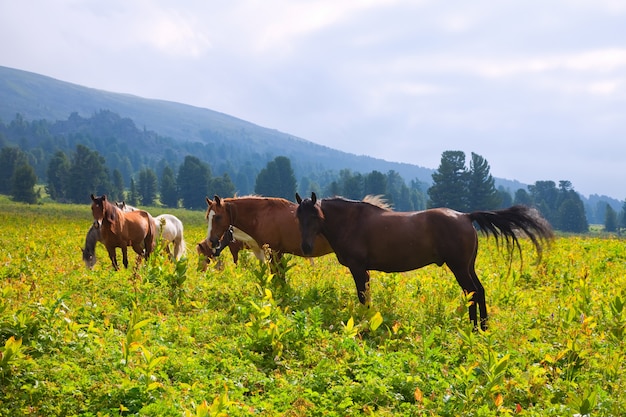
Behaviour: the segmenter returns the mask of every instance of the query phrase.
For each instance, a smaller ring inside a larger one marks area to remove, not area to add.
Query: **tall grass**
[[[619,415],[626,407],[624,370],[626,319],[626,242],[613,238],[559,237],[537,265],[531,244],[523,244],[524,258],[515,257],[510,272],[507,258],[491,240],[481,238],[477,269],[486,289],[491,327],[485,332],[475,332],[467,319],[466,299],[447,268],[430,267],[404,274],[372,273],[373,306],[369,309],[359,305],[351,275],[332,255],[316,259],[314,265],[303,259],[290,257],[286,285],[275,279],[249,254],[236,267],[226,251],[222,270],[212,267],[204,273],[197,270],[194,246],[207,233],[202,212],[175,211],[184,222],[189,257],[176,264],[162,253],[138,265],[133,257],[128,270],[114,272],[102,245],[97,246],[98,263],[92,272],[85,269],[79,252],[92,219],[89,206],[47,204],[36,206],[15,204],[0,196],[0,416],[29,415],[157,415],[161,416],[274,415],[296,416],[347,415],[527,415]]]

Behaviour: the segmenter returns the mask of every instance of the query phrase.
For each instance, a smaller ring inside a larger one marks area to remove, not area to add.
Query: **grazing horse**
[[[318,204],[316,194],[312,193],[311,198],[303,200],[296,194],[298,205],[297,214],[302,240],[302,253],[313,253],[319,234],[326,237],[341,264],[349,268],[355,282],[359,301],[364,304],[369,303],[369,270],[388,272],[402,272],[417,269],[430,264],[447,265],[466,294],[473,293],[473,302],[469,307],[469,318],[477,328],[477,303],[480,310],[480,325],[483,330],[487,327],[487,312],[484,289],[475,271],[475,263],[478,247],[477,232],[472,223],[475,222],[484,234],[504,238],[510,251],[515,245],[521,254],[518,233],[522,232],[531,239],[540,256],[543,242],[554,237],[550,225],[536,210],[523,206],[515,206],[501,210],[463,213],[446,208],[438,208],[417,212],[396,212],[367,203],[339,198],[321,199]]]
[[[259,248],[255,241],[247,235],[247,240],[239,239],[235,237],[237,233],[240,237],[243,232],[231,226],[224,234],[220,240],[218,248],[212,248],[209,240],[205,238],[204,240],[197,244],[196,249],[197,253],[201,256],[200,262],[202,271],[206,270],[209,262],[219,256],[222,250],[228,247],[233,258],[234,263],[238,264],[238,255],[241,250],[248,249],[252,249],[256,257],[261,261],[265,260],[265,255],[263,250]]]
[[[263,247],[266,243],[272,251],[272,256],[278,261],[285,252],[299,256],[316,257],[331,253],[332,249],[324,236],[317,236],[315,240],[315,249],[305,254],[302,250],[302,244],[299,232],[298,221],[294,213],[298,206],[294,203],[282,198],[267,198],[254,196],[229,198],[222,199],[216,195],[213,200],[206,198],[207,206],[206,217],[208,224],[207,237],[213,249],[218,249],[220,245],[220,240],[230,226],[234,226],[235,238],[249,244],[246,238],[237,235],[237,229],[251,238],[258,248]],[[254,252],[259,259],[265,259],[262,249],[260,253]]]
[[[95,253],[96,244],[98,241],[102,242],[102,238],[101,236],[100,229],[95,227],[95,224],[92,224],[89,230],[86,235],[84,248],[81,248],[82,252],[82,258],[84,262],[86,267],[91,270],[94,266],[97,260]]]
[[[115,205],[108,201],[106,195],[96,197],[91,193],[92,204],[91,209],[95,222],[93,226],[100,229],[102,241],[106,248],[115,270],[119,270],[116,255],[116,248],[121,248],[124,267],[128,268],[127,247],[131,246],[136,253],[143,256],[147,259],[154,248],[155,240],[155,222],[150,214],[141,210],[130,212],[124,212]]]
[[[169,214],[162,214],[154,218],[156,227],[156,234],[157,238],[160,237],[166,241],[165,250],[178,261],[186,253],[186,245],[184,239],[184,230],[183,223],[176,216]],[[131,212],[139,210],[135,207],[128,205],[123,201],[121,202],[116,202],[115,205],[123,211],[126,212]],[[174,247],[173,254],[170,249],[170,243],[173,243]]]

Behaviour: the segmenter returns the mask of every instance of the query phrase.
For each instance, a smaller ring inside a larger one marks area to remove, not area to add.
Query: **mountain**
[[[50,121],[65,120],[74,112],[83,117],[90,117],[103,110],[108,110],[130,119],[139,127],[170,139],[169,147],[182,146],[187,143],[201,143],[207,145],[229,145],[254,158],[261,158],[262,165],[280,155],[290,157],[297,177],[307,172],[336,171],[347,168],[355,172],[368,173],[375,169],[384,173],[394,169],[407,181],[418,179],[427,184],[431,183],[431,175],[435,170],[410,164],[390,162],[366,156],[360,156],[335,150],[279,131],[263,127],[216,111],[168,101],[148,99],[126,94],[114,93],[81,86],[25,71],[0,66],[0,119],[6,123],[14,119],[18,113],[26,120],[46,120]]]

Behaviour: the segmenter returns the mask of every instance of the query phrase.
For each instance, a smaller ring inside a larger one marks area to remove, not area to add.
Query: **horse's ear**
[[[221,205],[221,200],[219,196],[218,195],[214,195],[214,199],[218,206]]]
[[[105,201],[107,200],[107,198],[106,194],[103,194],[102,196],[102,200]]]
[[[92,201],[95,201],[96,198],[92,192],[91,197]]]
[[[297,203],[300,204],[301,204],[302,200],[299,194],[298,195],[297,191],[295,195]]]
[[[317,198],[315,192],[312,192],[311,195],[311,199],[313,204],[315,204],[317,200]]]
[[[205,196],[205,199],[208,206],[210,207],[210,206],[212,202],[213,201],[209,199],[208,196]]]

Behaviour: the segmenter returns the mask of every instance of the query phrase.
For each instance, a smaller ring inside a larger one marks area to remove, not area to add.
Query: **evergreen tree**
[[[604,226],[604,230],[608,232],[616,232],[618,225],[617,212],[612,208],[610,204],[606,204]]]
[[[208,195],[208,187],[211,180],[211,169],[207,164],[199,160],[197,157],[189,155],[185,157],[183,164],[179,168],[177,183],[180,196],[184,207],[188,209],[201,209],[206,207],[205,199]]]
[[[621,212],[619,217],[618,234],[621,234],[621,229],[625,229],[626,227],[626,199],[625,199],[622,206]]]
[[[491,210],[499,208],[501,204],[501,200],[498,192],[495,187],[495,181],[490,172],[490,166],[483,157],[472,152],[472,158],[470,162],[470,169],[468,175],[468,204],[467,211],[486,210]]]
[[[524,189],[521,188],[516,191],[513,202],[514,205],[522,205],[531,206],[533,205],[532,198],[528,192]]]
[[[297,187],[295,176],[289,159],[283,156],[279,156],[272,161],[268,162],[267,167],[260,171],[257,177],[255,187],[255,193],[261,195],[278,197],[293,200]]]
[[[68,180],[67,197],[70,202],[77,203],[84,203],[89,201],[90,194],[102,195],[108,193],[111,188],[108,171],[104,159],[97,151],[93,151],[81,144],[77,144],[75,152],[72,157]]]
[[[113,188],[110,194],[111,199],[117,201],[125,201],[124,182],[123,176],[120,170],[116,168],[113,172]]]
[[[365,176],[364,185],[364,195],[381,195],[386,196],[388,200],[391,200],[387,194],[387,180],[386,176],[382,173],[376,170],[375,170]],[[388,202],[393,203],[393,200]]]
[[[49,163],[47,173],[48,182],[47,185],[47,191],[51,198],[56,201],[62,202],[66,201],[67,190],[67,186],[70,168],[70,162],[66,154],[61,151],[56,151]]]
[[[37,179],[34,169],[30,164],[22,163],[16,167],[13,177],[12,192],[12,196],[15,201],[23,202],[33,204],[37,202],[37,195],[34,189]]]
[[[584,212],[584,208],[581,199],[572,197],[573,198],[565,199],[558,209],[558,228],[563,231],[575,233],[584,233],[588,231],[588,224]],[[574,193],[575,197],[579,194]]]
[[[8,195],[12,193],[12,190],[14,178],[13,178],[16,168],[21,165],[29,163],[28,162],[26,155],[23,151],[16,147],[4,147],[0,152],[0,194]]]
[[[140,196],[141,203],[145,206],[153,206],[156,200],[157,196],[158,186],[157,177],[154,171],[150,168],[146,168],[140,171],[139,176],[138,188]]]
[[[163,173],[161,179],[161,203],[170,208],[174,208],[178,207],[178,195],[175,176],[173,170],[168,166],[164,166]]]
[[[557,212],[558,208],[557,204],[559,192],[554,181],[536,181],[534,185],[529,185],[528,187],[531,199],[536,207],[544,217],[549,222],[555,227],[558,227],[559,223],[559,213]]]
[[[140,195],[138,188],[133,178],[131,178],[130,181],[130,188],[128,197],[128,201],[127,201],[129,205],[135,206],[139,205],[141,196]]]
[[[509,207],[513,205],[513,198],[509,192],[502,186],[500,186],[497,191],[499,196],[500,202],[499,208],[505,208]]]
[[[436,171],[432,174],[433,184],[427,191],[430,198],[428,205],[430,207],[446,207],[461,211],[467,211],[468,205],[468,196],[467,192],[468,180],[468,173],[465,166],[465,154],[461,151],[445,151],[442,155],[440,165]]]
[[[209,188],[210,190],[209,195],[218,195],[222,197],[230,197],[234,196],[235,192],[235,187],[228,174],[224,173],[222,177],[215,177],[211,180]]]

